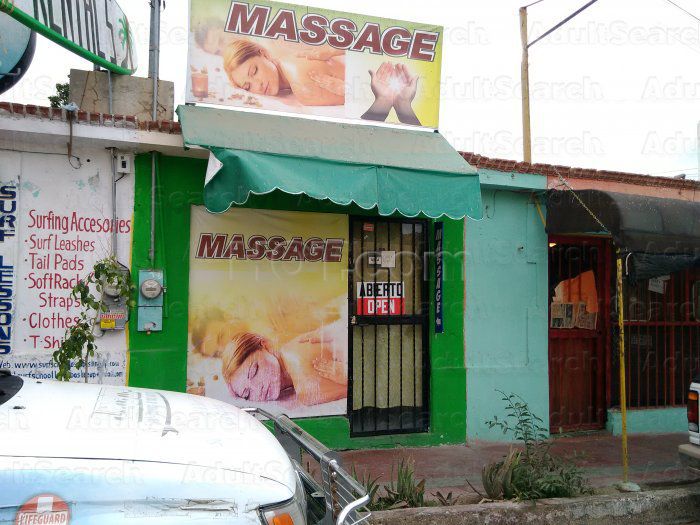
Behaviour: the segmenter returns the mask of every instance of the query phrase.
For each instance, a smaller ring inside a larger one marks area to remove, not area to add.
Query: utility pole
[[[522,53],[521,76],[522,104],[523,153],[524,162],[532,163],[531,129],[529,80],[529,56],[528,31],[527,6],[520,8],[519,12],[520,16],[520,24]]]
[[[158,94],[159,72],[160,44],[160,29],[161,23],[160,19],[161,7],[161,3],[165,0],[150,0],[151,11],[150,24],[149,67],[149,76],[152,80],[153,84],[152,111],[152,121],[158,120]],[[157,174],[157,154],[154,150],[151,154],[151,206],[150,239],[149,258],[152,267],[155,267],[155,247],[156,241],[155,237],[156,227],[156,196]]]
[[[528,30],[528,22],[527,7],[541,2],[543,0],[537,0],[519,9],[522,53],[521,79],[522,101],[523,153],[524,162],[532,163],[531,117],[530,104],[529,75],[529,48],[552,33],[598,1],[599,0],[589,0],[587,3],[537,38],[529,43]]]
[[[152,116],[152,120],[157,120],[158,83],[159,76],[160,40],[160,28],[161,24],[160,20],[161,6],[162,0],[150,0],[151,11],[150,20],[149,66],[149,76],[153,82]]]

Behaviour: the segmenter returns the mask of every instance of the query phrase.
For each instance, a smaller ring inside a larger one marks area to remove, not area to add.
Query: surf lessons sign
[[[114,73],[128,75],[133,74],[137,68],[132,32],[126,16],[115,0],[0,0],[0,10],[26,26],[72,52]]]

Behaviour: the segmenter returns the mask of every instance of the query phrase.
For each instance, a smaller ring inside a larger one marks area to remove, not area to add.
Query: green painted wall
[[[687,415],[687,411],[685,407],[678,408],[669,408],[634,410],[627,410],[627,429],[629,434],[642,433],[646,433],[653,434],[687,432],[688,428]],[[610,409],[607,413],[607,418],[606,429],[615,436],[620,436],[622,432],[622,426],[621,413],[619,409]]]
[[[151,212],[151,155],[141,155],[136,158],[135,181],[134,224],[132,255],[132,274],[136,280],[140,269],[163,268],[167,292],[164,297],[164,310],[163,331],[150,334],[136,332],[137,311],[132,311],[129,332],[129,385],[184,392],[186,384],[186,359],[188,300],[188,273],[189,257],[190,205],[201,202],[201,197],[206,163],[193,159],[159,157],[158,164],[159,171],[156,188],[156,245],[154,266],[149,260]]]
[[[130,331],[130,352],[129,385],[184,392],[186,381],[189,262],[190,206],[201,203],[206,161],[171,157],[159,157],[156,208],[157,241],[155,267],[165,269],[166,289],[163,332],[150,334],[136,332],[134,322]],[[464,360],[464,222],[447,220],[445,226],[444,320],[446,328],[445,334],[435,334],[431,308],[430,362],[431,366],[431,431],[425,434],[401,435],[350,439],[348,420],[342,417],[302,419],[299,424],[329,446],[340,449],[403,446],[423,446],[452,443],[464,443],[466,438],[466,374]],[[136,157],[136,174],[132,271],[136,276],[139,270],[152,267],[148,255],[150,241],[151,163],[149,154]],[[366,211],[356,207],[343,208],[326,201],[316,201],[306,197],[274,193],[269,195],[253,197],[247,206],[258,208],[372,215]],[[431,282],[431,298],[435,285]]]
[[[481,173],[484,213],[482,221],[466,220],[466,290],[465,327],[467,378],[467,435],[469,440],[507,440],[497,429],[490,430],[485,423],[496,415],[500,418],[505,415],[501,394],[495,390],[521,395],[548,427],[549,415],[548,353],[548,275],[547,238],[542,221],[532,200],[532,192],[544,189],[546,178],[529,179],[493,172]]]

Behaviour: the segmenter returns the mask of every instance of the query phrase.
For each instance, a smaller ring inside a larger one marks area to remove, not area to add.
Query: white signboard
[[[115,0],[86,1],[46,0],[0,0],[0,13],[5,13],[35,31],[72,52],[114,73],[128,75],[134,73],[137,68],[132,31],[128,20],[121,8]]]
[[[84,155],[79,169],[73,169],[65,155],[0,152],[0,180],[4,180],[20,167],[16,228],[18,247],[17,281],[15,314],[13,320],[11,349],[0,354],[0,366],[22,376],[53,380],[57,369],[51,355],[59,348],[68,328],[77,322],[81,309],[79,303],[70,296],[73,286],[90,273],[95,262],[110,255],[112,230],[117,232],[119,260],[128,264],[130,260],[133,204],[133,179],[128,177],[119,183],[117,221],[112,221],[111,198],[112,177],[108,152],[100,150]],[[97,340],[98,353],[88,366],[90,381],[120,385],[125,383],[127,337],[124,332],[107,332]]]

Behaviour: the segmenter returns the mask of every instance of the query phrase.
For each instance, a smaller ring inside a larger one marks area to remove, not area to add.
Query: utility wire
[[[700,18],[673,1],[674,0],[667,0],[665,1],[674,6],[699,22],[700,22]]]
[[[574,189],[564,177],[560,174],[556,168],[553,168],[561,184],[567,188],[567,190],[571,192],[574,197],[579,203],[589,214],[603,229],[603,231],[610,233],[611,231],[602,221],[583,201]]]
[[[522,7],[527,8],[528,8],[535,5],[540,3],[544,1],[545,0],[537,0],[533,2]]]
[[[678,169],[652,173],[649,175],[661,175],[670,173],[674,173],[692,171],[698,171],[700,168],[694,167],[690,167],[692,168]]]
[[[694,52],[700,54],[700,50],[694,47],[675,36],[668,30],[664,28],[661,28],[669,38],[675,41],[689,49]]]
[[[557,24],[553,27],[548,30],[543,34],[532,42],[528,44],[528,48],[532,46],[539,41],[543,39],[556,30],[568,22],[582,12],[597,2],[599,0],[590,0],[590,1],[570,15]]]

